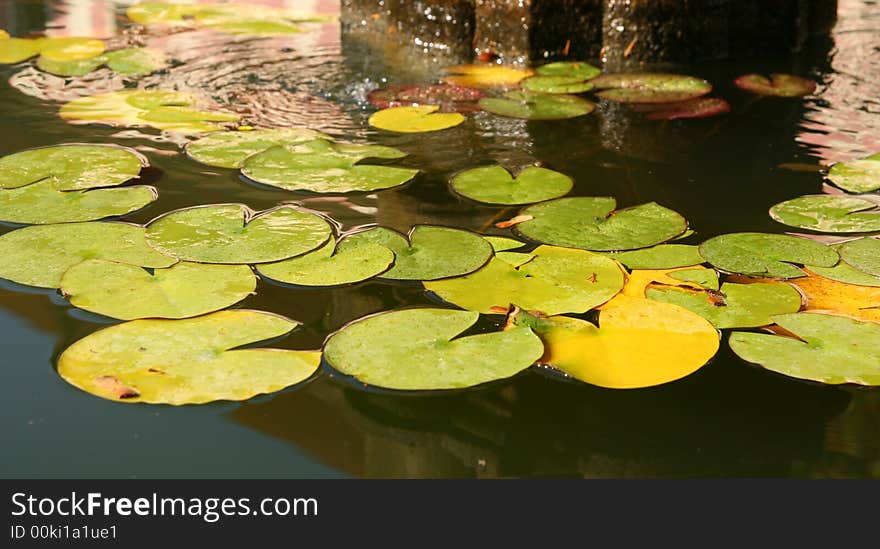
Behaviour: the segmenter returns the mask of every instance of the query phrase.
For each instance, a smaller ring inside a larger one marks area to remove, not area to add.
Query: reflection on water
[[[539,161],[576,179],[575,195],[614,196],[622,207],[654,200],[684,213],[698,233],[695,242],[726,231],[785,231],[766,215],[770,204],[822,189],[819,171],[784,169],[792,165],[811,166],[880,149],[878,58],[880,13],[876,1],[844,0],[832,44],[820,41],[803,54],[734,61],[686,68],[716,83],[716,94],[731,101],[733,113],[715,119],[656,123],[619,106],[605,104],[584,120],[528,122],[479,113],[457,128],[426,135],[388,135],[367,127],[366,92],[384,83],[408,83],[414,74],[436,74],[437,62],[399,64],[400,56],[361,37],[341,33],[339,23],[310,25],[306,33],[274,38],[232,37],[201,28],[148,33],[127,25],[121,12],[130,2],[0,0],[0,26],[19,36],[47,28],[50,35],[96,35],[121,43],[161,47],[175,60],[170,69],[135,82],[100,71],[82,78],[58,78],[24,66],[0,68],[0,154],[61,142],[122,142],[146,153],[152,164],[145,181],[160,188],[159,201],[128,219],[142,223],[175,208],[213,202],[243,202],[258,210],[293,200],[333,217],[346,230],[377,222],[405,232],[416,223],[446,224],[494,233],[493,222],[511,216],[516,210],[472,204],[448,192],[448,177],[460,170],[493,162],[516,169]],[[634,391],[611,391],[562,381],[532,370],[512,380],[464,392],[416,397],[364,390],[327,374],[303,387],[241,403],[223,403],[199,407],[129,406],[97,400],[63,383],[53,372],[51,358],[72,342],[106,324],[70,308],[59,296],[6,285],[0,288],[0,325],[4,329],[0,397],[14,413],[1,416],[0,427],[14,448],[0,457],[0,470],[10,474],[236,476],[572,476],[595,477],[714,476],[880,476],[880,398],[876,389],[849,390],[794,381],[744,364],[725,350],[697,374],[664,387]],[[60,101],[133,86],[197,91],[256,125],[306,125],[342,137],[399,147],[410,155],[399,164],[422,170],[410,185],[378,193],[340,197],[290,193],[247,183],[232,171],[202,166],[180,155],[177,142],[152,130],[67,125],[55,116]],[[240,306],[277,312],[304,322],[303,327],[277,345],[297,349],[318,348],[328,334],[359,317],[395,307],[434,303],[417,285],[374,282],[338,289],[297,289],[261,281],[256,293]],[[807,74],[823,82],[818,99],[798,101],[755,99],[729,84],[740,73],[773,71]],[[327,14],[338,13],[338,3],[324,0],[266,1],[257,3]]]

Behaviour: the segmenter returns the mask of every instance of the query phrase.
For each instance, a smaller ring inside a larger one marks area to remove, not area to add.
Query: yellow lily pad
[[[370,116],[369,121],[370,125],[379,129],[402,133],[416,133],[438,131],[460,125],[465,119],[461,113],[445,113],[437,112],[441,107],[434,105],[422,105],[420,106],[406,106],[383,109]]]
[[[445,83],[474,88],[512,88],[517,87],[521,80],[534,74],[533,70],[501,65],[460,65],[448,67],[444,70],[451,74],[442,78]]]
[[[805,311],[830,311],[860,319],[880,322],[880,287],[865,286],[844,283],[817,275],[808,271],[806,276],[788,281],[797,287],[805,297]]]

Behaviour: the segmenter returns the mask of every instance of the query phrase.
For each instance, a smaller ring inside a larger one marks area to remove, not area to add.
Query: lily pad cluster
[[[308,23],[325,22],[327,18],[268,6],[230,3],[203,3],[189,4],[158,2],[142,2],[129,7],[126,12],[127,17],[137,23],[149,26],[190,27],[205,27],[221,32],[239,35],[280,35],[304,32],[303,25]]]

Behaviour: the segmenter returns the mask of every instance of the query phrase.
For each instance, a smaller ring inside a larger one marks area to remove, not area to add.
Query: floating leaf
[[[75,60],[55,60],[41,55],[37,60],[37,67],[41,70],[59,76],[83,76],[97,69],[106,62],[106,58],[102,56],[85,59]]]
[[[742,359],[787,376],[830,384],[856,383],[862,385],[880,385],[880,323],[862,322],[843,317],[813,313],[797,313],[777,316],[776,323],[793,336],[738,332],[731,334],[730,347]]]
[[[140,267],[116,262],[96,259],[88,260],[73,266],[65,272],[61,280],[61,290],[74,306],[94,313],[125,320],[144,318],[186,318],[200,315],[228,307],[244,299],[254,291],[256,286],[256,277],[249,267],[244,265],[209,265],[185,262],[179,262],[168,268],[156,269],[151,273]]]
[[[811,266],[830,267],[838,263],[839,257],[834,249],[812,240],[792,236],[761,233],[731,233],[709,239],[700,246],[700,253],[712,265],[725,271],[758,277],[793,278],[804,276],[804,272],[794,264]]]
[[[213,166],[228,168],[240,168],[245,159],[252,155],[277,145],[292,145],[316,139],[329,139],[329,137],[319,132],[304,128],[278,128],[260,130],[215,132],[187,144],[185,150],[190,157],[201,163]]]
[[[371,126],[383,130],[404,133],[416,133],[437,131],[457,126],[464,122],[464,116],[459,113],[445,113],[437,112],[441,108],[436,105],[415,106],[392,107],[378,111],[371,115],[368,122]]]
[[[564,196],[572,189],[573,181],[566,175],[549,169],[532,166],[526,167],[515,178],[504,168],[496,165],[470,169],[459,173],[452,178],[451,185],[454,191],[467,198],[480,202],[492,204],[517,205],[534,203]]]
[[[115,146],[70,144],[32,149],[8,155],[0,158],[0,189],[12,189],[48,180],[53,188],[60,191],[80,190],[118,185],[137,177],[146,163],[145,159],[130,149]]]
[[[519,248],[525,246],[525,243],[515,239],[505,237],[491,236],[484,236],[483,238],[492,245],[493,251],[497,253]]]
[[[849,284],[868,286],[880,287],[880,277],[873,276],[858,270],[841,260],[838,264],[832,267],[812,267],[806,272],[812,272],[822,277]]]
[[[603,75],[593,79],[590,84],[601,91],[596,94],[601,98],[613,101],[627,103],[668,103],[689,100],[708,94],[712,89],[711,84],[703,79],[683,75],[659,73],[621,73]]]
[[[127,17],[137,23],[145,25],[157,24],[186,25],[190,24],[193,17],[202,10],[207,8],[214,9],[220,9],[217,5],[204,6],[196,4],[188,4],[157,2],[141,2],[127,8],[126,13]]]
[[[41,44],[39,40],[15,38],[0,39],[0,63],[7,64],[12,64],[21,62],[35,56],[40,52]]]
[[[464,388],[510,377],[526,369],[541,356],[543,349],[541,342],[529,328],[518,328],[507,331],[482,334],[455,338],[475,323],[479,313],[441,309],[421,308],[387,312],[356,321],[348,325],[328,339],[324,349],[324,357],[333,368],[366,384],[390,389],[409,390],[432,390]]]
[[[837,186],[847,191],[855,193],[866,193],[880,190],[880,152],[864,158],[844,163],[837,163],[832,165],[826,177]]]
[[[705,289],[712,290],[719,290],[719,280],[718,273],[713,269],[709,269],[698,266],[699,267],[677,269],[669,273],[669,277],[682,282],[691,282]]]
[[[547,244],[598,251],[613,251],[643,248],[664,242],[682,234],[687,228],[687,221],[676,212],[653,202],[617,211],[615,199],[610,197],[576,197],[559,199],[531,206],[523,210],[522,214],[534,218],[517,225],[517,231],[530,239]]]
[[[583,62],[555,62],[538,67],[535,71],[537,75],[523,80],[520,86],[526,90],[554,94],[583,93],[593,88],[592,83],[587,81],[599,75],[602,70]]]
[[[261,348],[235,349],[242,346],[287,334],[297,326],[297,322],[267,312],[247,310],[229,310],[189,319],[175,320],[160,319],[136,320],[100,330],[78,341],[66,349],[59,358],[58,373],[65,381],[91,394],[114,401],[177,405],[206,403],[221,400],[245,400],[259,394],[275,392],[308,379],[318,368],[321,358],[319,352]]]
[[[880,210],[875,202],[853,196],[809,195],[800,197],[774,205],[770,210],[771,217],[778,222],[791,226],[823,232],[835,233],[864,232],[880,231]]]
[[[71,267],[87,259],[105,259],[150,268],[164,268],[176,263],[175,259],[159,253],[147,244],[143,227],[124,223],[102,222],[85,222],[27,227],[9,232],[0,237],[0,277],[25,285],[49,288],[60,288],[62,275]]]
[[[166,67],[167,63],[165,54],[160,50],[152,48],[126,48],[110,52],[106,54],[106,63],[108,67],[120,74],[127,75],[140,75],[149,74]]]
[[[252,264],[278,261],[303,254],[318,248],[327,242],[332,232],[330,224],[320,216],[289,206],[281,206],[261,212],[255,212],[243,204],[218,204],[179,209],[163,215],[150,222],[146,229],[147,241],[157,250],[182,260],[204,263],[239,264]]]
[[[719,98],[707,98],[702,97],[673,103],[663,104],[657,104],[657,107],[650,110],[645,117],[650,120],[665,120],[699,118],[706,118],[729,112],[731,109],[729,102]]]
[[[44,224],[99,220],[104,218],[124,215],[142,209],[158,198],[158,193],[154,187],[142,185],[113,188],[88,189],[83,191],[59,191],[54,188],[51,179],[45,179],[40,182],[17,188],[0,191],[0,221],[11,223],[30,224]]]
[[[367,98],[370,103],[381,109],[394,107],[428,105],[436,105],[440,107],[440,112],[448,113],[455,112],[466,113],[479,111],[478,100],[485,96],[484,92],[477,89],[447,84],[436,84],[434,85],[423,85],[391,86],[374,90],[368,94]]]
[[[532,70],[500,65],[459,65],[445,68],[446,73],[452,73],[443,78],[445,83],[472,88],[512,88],[517,86],[521,80],[532,75]]]
[[[492,97],[487,97],[480,100],[479,104],[482,109],[501,116],[534,120],[547,120],[572,118],[588,114],[595,109],[595,104],[585,99],[571,95],[559,94],[549,94],[526,91],[512,91],[504,94],[502,98]]]
[[[278,262],[258,265],[257,269],[261,275],[277,281],[296,285],[325,287],[357,283],[377,276],[388,270],[394,262],[395,256],[391,250],[382,245],[363,242],[338,251],[335,238],[332,238],[322,247],[305,255]]]
[[[816,83],[809,79],[787,74],[775,73],[770,75],[770,79],[758,74],[749,74],[738,77],[734,82],[736,86],[746,91],[762,95],[782,97],[798,97],[812,94],[816,88]]]
[[[615,261],[602,255],[579,250],[549,246],[540,246],[531,253],[499,252],[486,266],[466,276],[425,283],[425,288],[441,298],[462,308],[489,314],[507,311],[510,304],[514,303],[528,310],[541,312],[548,315],[567,313],[583,313],[607,301],[620,291],[624,283],[623,271]]]
[[[880,240],[867,237],[843,243],[838,249],[839,253],[843,261],[860,271],[869,275],[880,277]]]
[[[718,289],[718,276],[714,270],[703,267],[680,267],[667,269],[634,269],[626,276],[626,282],[621,295],[641,298],[645,297],[648,286],[655,283],[671,286],[679,286],[700,289]],[[689,273],[684,278],[680,277],[680,273]]]
[[[699,253],[699,247],[694,245],[672,244],[661,244],[648,248],[608,254],[630,269],[667,269],[699,265],[705,261]]]
[[[369,158],[380,158],[391,159],[406,156],[403,152],[393,148],[383,146],[339,144],[320,139],[294,145],[276,146],[248,157],[243,164],[242,173],[254,181],[288,190],[299,190],[324,193],[368,192],[399,186],[414,178],[419,170],[386,166],[358,164],[362,160]]]
[[[720,291],[704,291],[670,287],[649,287],[646,294],[648,298],[681,306],[698,314],[709,321],[717,328],[733,328],[756,327],[772,324],[774,315],[799,312],[801,305],[801,294],[787,283],[769,282],[746,284],[726,283],[721,286]]]
[[[805,277],[795,279],[789,282],[798,287],[805,297],[805,311],[830,311],[865,320],[871,320],[880,322],[880,288],[876,287],[853,285],[832,280],[824,277],[811,274]]]
[[[516,309],[508,325],[532,328],[544,343],[545,351],[539,362],[554,367],[581,381],[602,387],[621,389],[644,388],[668,383],[690,375],[709,361],[719,348],[719,334],[710,323],[698,315],[679,306],[641,298],[618,296],[613,307],[603,308],[599,313],[598,326],[586,321],[562,316],[537,317]]]
[[[51,61],[74,61],[91,59],[99,56],[105,52],[105,45],[103,41],[98,39],[85,37],[59,37],[57,38],[45,38],[40,41],[40,53],[42,58]]]
[[[11,37],[10,36],[5,30],[1,29],[0,30],[0,40],[4,39],[8,39]]]
[[[274,21],[261,19],[241,20],[234,20],[224,19],[220,20],[209,21],[208,26],[215,30],[232,34],[257,35],[268,35],[291,34],[305,32],[301,26],[291,22],[282,20]]]
[[[60,110],[61,119],[81,123],[99,123],[117,126],[150,126],[158,129],[186,133],[196,133],[216,131],[223,128],[214,122],[234,122],[240,118],[236,115],[219,111],[206,111],[195,109],[197,102],[195,96],[184,92],[157,90],[128,90],[88,96],[76,99],[63,105]]]
[[[491,245],[478,235],[464,230],[427,225],[417,225],[410,232],[408,237],[390,229],[379,227],[351,235],[340,242],[339,252],[347,251],[349,247],[358,246],[368,242],[384,246],[395,253],[395,265],[383,274],[382,278],[397,280],[417,280],[428,281],[468,274],[482,267],[491,257],[493,252]]]
[[[540,66],[535,69],[536,74],[542,76],[558,76],[563,77],[578,78],[582,80],[589,80],[596,77],[602,73],[600,69],[585,62],[579,61],[562,61],[558,62],[554,62]]]

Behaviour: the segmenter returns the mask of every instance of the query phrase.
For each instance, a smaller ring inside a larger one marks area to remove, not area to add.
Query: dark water
[[[549,476],[604,477],[731,476],[880,477],[880,392],[876,389],[826,387],[787,378],[744,364],[723,346],[711,363],[686,379],[657,388],[615,392],[563,381],[533,371],[477,390],[434,396],[405,396],[359,390],[326,374],[304,386],[244,402],[180,407],[117,404],[92,397],[66,384],[54,372],[54,358],[68,345],[109,322],[70,307],[57,294],[0,284],[0,432],[3,438],[0,471],[4,476],[326,477],[341,476],[442,477]],[[242,202],[260,210],[292,199],[331,216],[346,229],[376,222],[405,231],[417,223],[449,224],[502,235],[491,223],[516,211],[475,205],[451,195],[445,183],[453,172],[495,161],[514,168],[538,161],[576,178],[575,195],[614,195],[620,208],[655,200],[684,214],[697,233],[689,242],[732,231],[786,231],[766,214],[772,203],[822,190],[822,175],[813,167],[880,149],[880,8],[875,1],[845,0],[834,36],[817,40],[802,54],[687,67],[686,72],[710,79],[733,106],[733,113],[714,119],[664,123],[648,122],[622,108],[604,103],[594,115],[568,121],[524,122],[478,113],[461,126],[438,133],[394,136],[367,129],[365,93],[383,82],[404,83],[413,77],[414,66],[395,66],[331,24],[291,39],[235,40],[201,31],[161,37],[129,37],[170,50],[180,65],[140,84],[206,91],[214,102],[240,111],[258,124],[303,124],[339,136],[399,147],[411,155],[402,163],[423,170],[409,186],[366,196],[316,197],[257,187],[239,179],[232,171],[204,167],[180,155],[178,145],[150,131],[70,125],[57,118],[58,101],[126,85],[102,73],[68,83],[21,66],[0,68],[0,154],[64,142],[114,142],[141,149],[153,164],[147,179],[160,190],[159,201],[126,219],[142,223],[178,207],[217,202]],[[318,348],[327,334],[364,315],[404,305],[434,304],[419,287],[375,282],[335,290],[295,290],[260,281],[257,292],[238,306],[282,313],[306,325],[276,346],[301,349]],[[42,2],[0,0],[0,25],[16,36],[43,29],[106,37],[122,30],[124,2],[93,0]],[[733,88],[731,79],[745,72],[789,72],[811,76],[821,83],[816,97],[805,100],[755,99]],[[286,2],[323,6],[329,2]]]

